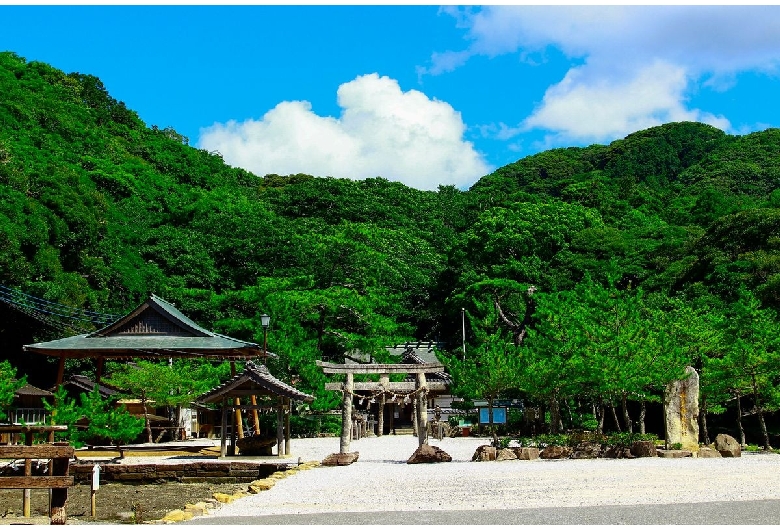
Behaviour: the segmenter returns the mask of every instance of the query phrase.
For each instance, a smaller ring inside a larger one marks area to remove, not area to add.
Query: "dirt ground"
[[[184,504],[210,500],[214,493],[223,493],[232,494],[238,491],[246,491],[247,484],[238,483],[230,484],[188,483],[169,482],[161,484],[145,485],[109,484],[101,485],[96,494],[96,519],[91,517],[90,484],[79,484],[69,489],[67,508],[68,524],[103,523],[141,523],[160,519],[167,513],[176,509],[184,509]],[[23,490],[0,490],[0,524],[22,516]],[[48,490],[31,490],[31,516],[36,519],[48,516]]]

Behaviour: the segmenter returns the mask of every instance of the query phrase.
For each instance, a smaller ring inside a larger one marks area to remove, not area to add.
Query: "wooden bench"
[[[51,524],[65,524],[67,516],[65,508],[68,492],[68,488],[74,486],[74,477],[68,475],[70,459],[74,456],[74,448],[66,444],[41,444],[35,445],[0,446],[0,459],[24,459],[24,476],[6,476],[0,477],[0,489],[23,489],[23,516],[30,518],[30,489],[51,489],[50,520]],[[49,469],[50,476],[32,476],[32,459],[43,459],[52,460]]]

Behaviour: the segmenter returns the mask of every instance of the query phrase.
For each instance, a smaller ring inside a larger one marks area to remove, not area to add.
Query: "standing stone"
[[[741,447],[738,441],[730,435],[724,434],[717,434],[715,441],[715,449],[724,457],[741,457]]]
[[[685,371],[688,377],[682,380],[672,382],[667,385],[664,396],[664,407],[666,418],[666,442],[667,448],[674,448],[675,444],[680,444],[680,449],[698,453],[699,425],[698,421],[699,409],[698,401],[699,391],[699,377],[694,368],[689,366]]]

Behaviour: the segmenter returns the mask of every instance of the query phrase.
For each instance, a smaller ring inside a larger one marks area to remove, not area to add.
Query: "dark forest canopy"
[[[641,290],[644,306],[631,308],[637,315],[680,305],[692,312],[776,311],[780,306],[780,133],[776,128],[737,137],[700,123],[671,123],[635,133],[606,145],[551,150],[521,159],[484,176],[466,192],[450,186],[423,192],[379,177],[358,181],[302,175],[256,175],[227,165],[218,154],[195,148],[172,128],[147,127],[132,110],[110,96],[97,77],[64,71],[6,52],[0,60],[0,285],[68,306],[105,313],[124,313],[152,293],[167,299],[202,326],[242,339],[262,342],[261,313],[273,315],[268,344],[279,356],[273,373],[328,401],[314,358],[335,358],[353,348],[381,354],[383,346],[408,340],[439,340],[453,352],[461,347],[461,307],[467,311],[469,346],[499,335],[514,344],[557,340],[552,324],[555,303],[596,308],[582,288],[603,289],[604,302]],[[26,371],[20,345],[64,335],[0,304],[0,355]],[[603,389],[601,396],[657,394],[659,380]],[[716,348],[706,355],[723,359],[727,354]]]

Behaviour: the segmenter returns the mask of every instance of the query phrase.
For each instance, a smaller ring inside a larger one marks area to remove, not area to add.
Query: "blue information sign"
[[[487,407],[479,407],[479,423],[482,424],[506,424],[507,409],[503,407],[494,407],[492,410],[493,417],[491,423],[489,416],[490,409]]]

